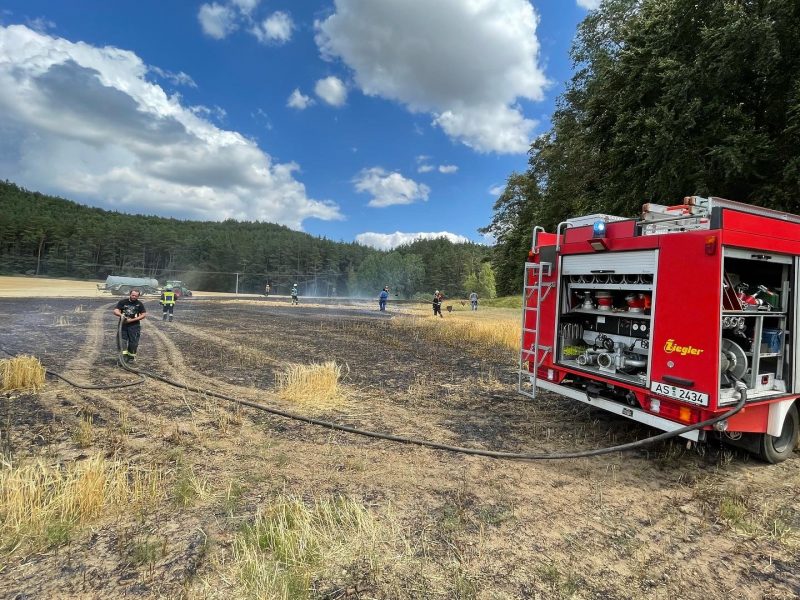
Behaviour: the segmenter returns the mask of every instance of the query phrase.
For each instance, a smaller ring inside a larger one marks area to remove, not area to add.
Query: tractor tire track
[[[85,371],[92,368],[97,361],[102,349],[104,339],[103,318],[107,313],[111,305],[104,305],[94,309],[87,324],[87,332],[84,340],[80,347],[76,353],[76,357],[70,360],[66,366],[66,371]],[[75,377],[82,383],[89,383],[83,375]]]
[[[148,323],[145,333],[151,334],[157,341],[156,348],[159,364],[165,364],[169,366],[168,376],[184,384],[188,384],[192,380],[196,379],[197,374],[191,372],[184,359],[182,352],[174,342],[170,339],[168,335],[161,330],[159,326],[153,323]]]
[[[191,325],[172,323],[171,326],[180,331],[194,337],[220,345],[236,353],[240,353],[245,346],[240,342],[218,334],[212,334]],[[278,367],[286,367],[292,364],[288,361],[277,359],[267,354],[262,351],[247,347],[247,351],[258,355],[260,361],[271,363]]]
[[[147,331],[152,331],[160,344],[159,353],[165,354],[165,359],[171,366],[173,370],[166,376],[179,382],[195,386],[206,387],[215,391],[246,398],[252,400],[264,400],[264,395],[273,395],[271,391],[259,388],[238,385],[205,375],[193,369],[186,364],[181,351],[175,342],[166,333],[152,325]],[[192,336],[222,345],[232,350],[240,348],[241,344],[212,335],[190,326],[171,323],[168,327],[179,330]],[[173,387],[161,382],[153,381],[170,389],[174,393]],[[268,359],[277,364],[290,364],[272,359]],[[225,404],[222,400],[213,400],[217,402]]]

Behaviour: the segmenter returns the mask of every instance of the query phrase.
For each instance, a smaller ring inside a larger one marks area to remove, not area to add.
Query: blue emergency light
[[[596,221],[593,225],[593,238],[601,238],[605,237],[606,233],[606,223],[603,221]]]
[[[600,252],[609,249],[606,240],[605,242],[606,232],[606,222],[601,220],[600,220],[593,223],[593,238],[588,241],[593,250]]]

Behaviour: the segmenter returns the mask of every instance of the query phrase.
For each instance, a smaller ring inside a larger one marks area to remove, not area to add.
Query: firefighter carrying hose
[[[140,293],[138,289],[132,289],[128,299],[120,300],[115,307],[113,313],[123,321],[120,330],[120,339],[118,339],[118,344],[123,344],[121,348],[123,356],[126,361],[134,361],[138,347],[141,331],[140,321],[147,317],[147,313],[143,304],[139,299]]]
[[[173,320],[174,307],[176,300],[176,296],[172,286],[167,286],[161,291],[160,302],[162,306],[162,320],[172,322]]]

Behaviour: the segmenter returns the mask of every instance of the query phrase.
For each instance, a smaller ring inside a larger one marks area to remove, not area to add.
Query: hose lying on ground
[[[455,446],[421,439],[362,429],[293,413],[274,408],[264,404],[181,383],[152,372],[134,369],[127,363],[121,349],[118,356],[119,365],[125,370],[139,376],[141,380],[129,383],[103,386],[83,386],[75,383],[60,375],[49,370],[46,372],[82,389],[109,389],[141,384],[146,376],[180,389],[224,400],[266,412],[281,417],[329,429],[371,438],[419,446],[456,453],[500,459],[529,461],[536,460],[555,460],[590,457],[638,449],[654,443],[673,438],[685,433],[707,427],[731,417],[743,409],[748,398],[745,385],[739,383],[736,388],[739,393],[739,402],[726,412],[698,423],[636,441],[608,447],[582,451],[559,453],[520,453]],[[121,339],[122,318],[120,319],[117,331],[118,348],[122,348]]]
[[[137,374],[139,378],[135,381],[106,384],[80,384],[55,371],[45,368],[45,374],[55,377],[64,381],[75,388],[89,390],[101,390],[123,388],[143,384],[146,378],[141,374]],[[0,352],[12,357],[18,356],[20,354],[10,352],[0,346]]]
[[[565,453],[519,453],[454,446],[417,438],[408,437],[362,429],[284,411],[267,405],[180,383],[152,372],[132,369],[119,352],[119,364],[127,371],[140,375],[144,375],[180,389],[213,397],[257,409],[278,416],[326,428],[331,430],[354,434],[372,438],[420,446],[457,453],[501,459],[520,460],[550,460],[589,457],[637,449],[661,441],[673,438],[685,433],[709,426],[733,416],[743,408],[747,400],[746,387],[742,384],[737,385],[740,397],[739,402],[727,412],[704,421],[637,441],[605,448]],[[118,340],[121,348],[121,319],[118,330]]]

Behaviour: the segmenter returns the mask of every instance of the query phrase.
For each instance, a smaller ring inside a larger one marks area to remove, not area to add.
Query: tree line
[[[95,279],[104,279],[109,275],[122,275],[184,280],[191,288],[213,291],[234,291],[238,275],[239,292],[262,292],[269,281],[275,293],[286,293],[293,284],[298,282],[301,294],[322,296],[345,295],[375,296],[386,284],[400,297],[431,293],[436,289],[446,289],[451,296],[466,296],[471,290],[466,289],[489,264],[490,248],[473,243],[454,244],[445,239],[420,240],[390,252],[380,251],[355,243],[338,242],[302,233],[273,223],[228,221],[205,222],[126,214],[84,206],[71,201],[33,192],[7,181],[0,183],[0,273]],[[494,295],[493,280],[491,290],[487,288],[483,295]]]
[[[635,217],[644,203],[677,204],[687,195],[716,196],[791,212],[800,211],[800,27],[800,1],[786,0],[606,0],[580,24],[571,52],[575,72],[558,102],[550,130],[532,143],[527,172],[510,174],[504,191],[495,203],[492,222],[482,230],[496,238],[493,260],[499,294],[518,293],[534,224],[552,231],[565,218],[595,213]]]

